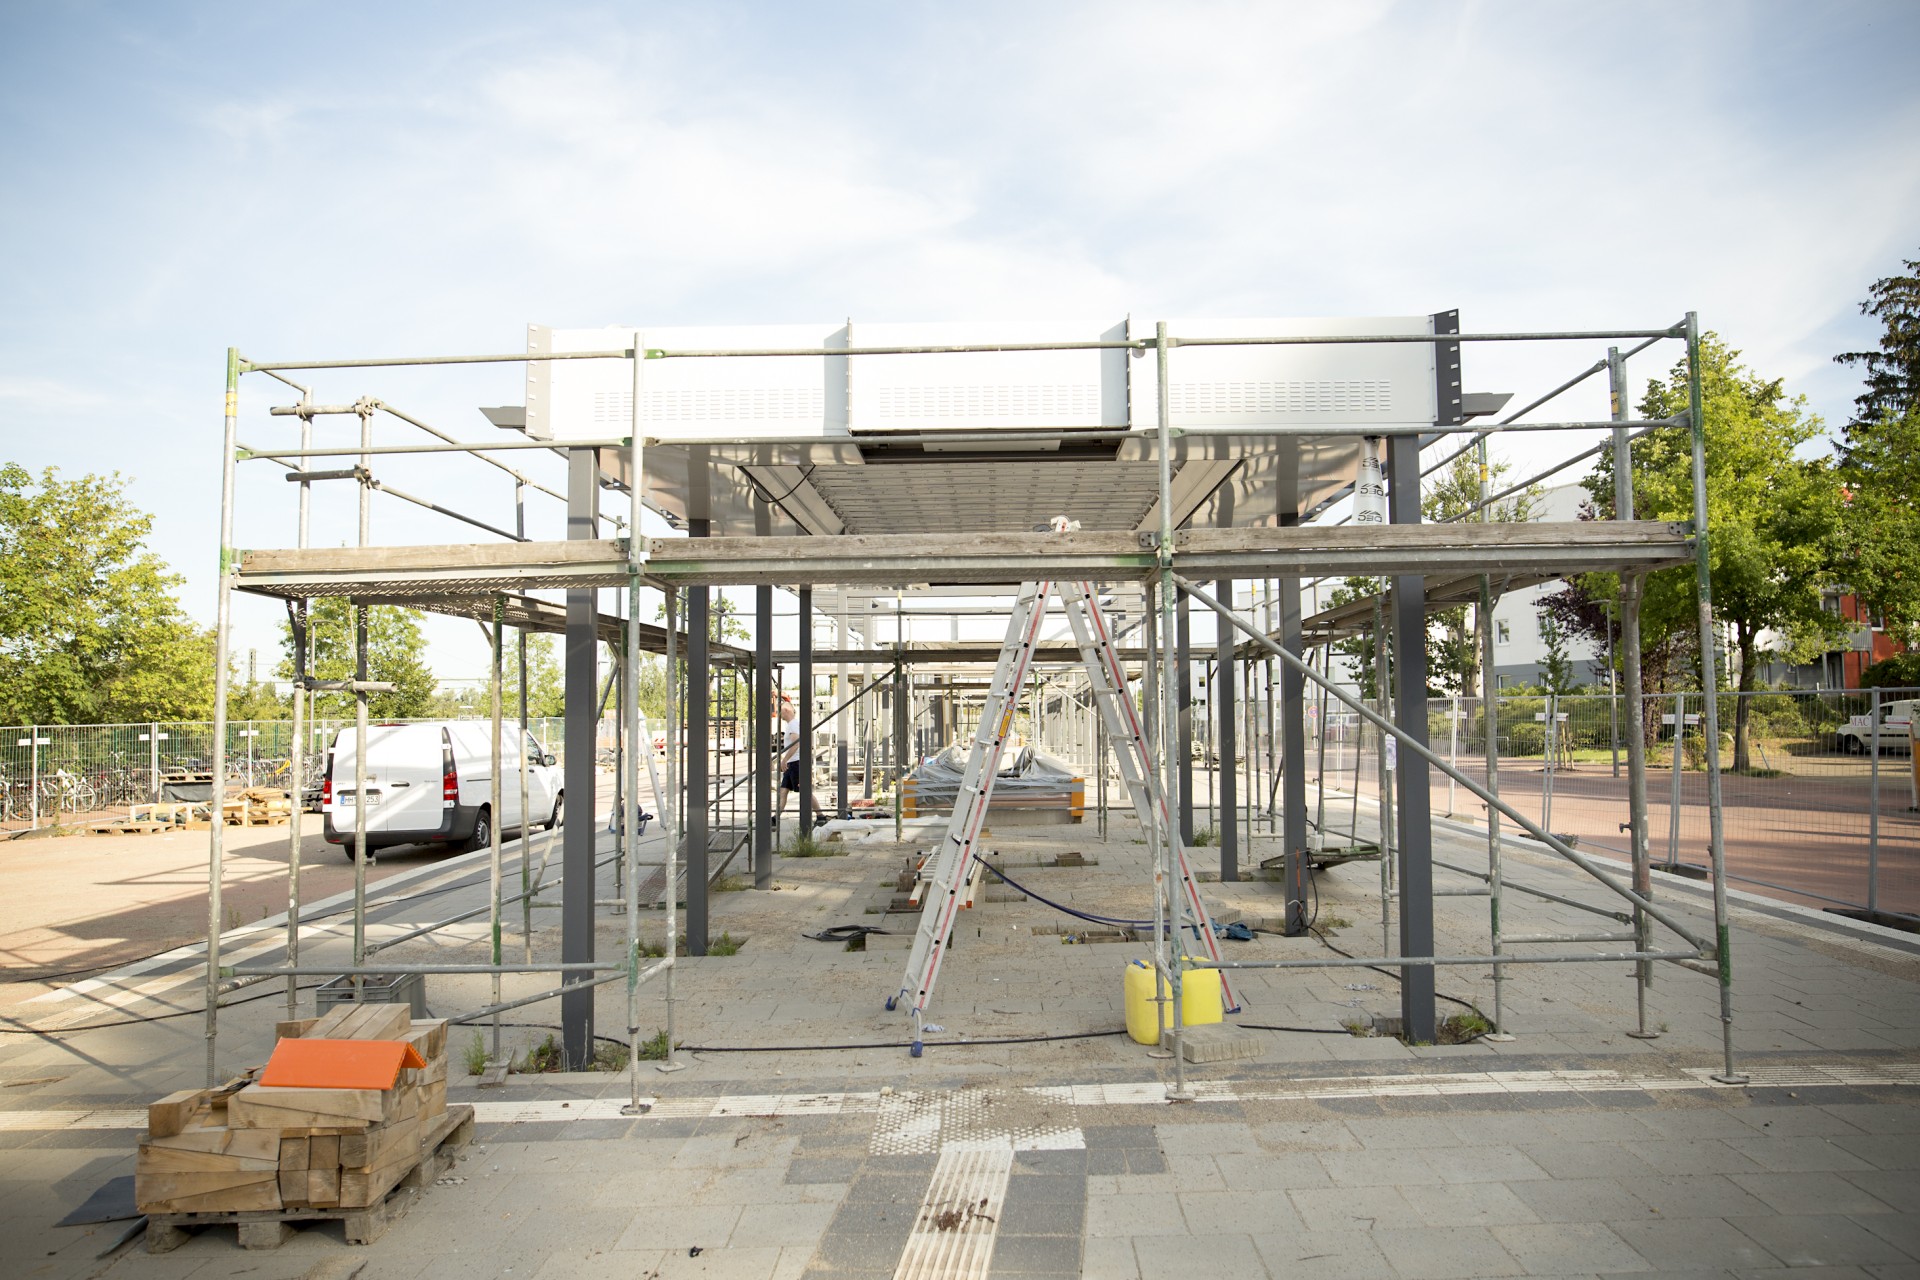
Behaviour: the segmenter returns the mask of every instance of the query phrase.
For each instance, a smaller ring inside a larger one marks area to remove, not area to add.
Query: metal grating
[[[1124,531],[1136,528],[1158,498],[1158,463],[976,461],[855,467],[817,466],[809,475],[810,483],[845,521],[848,533],[969,533],[1035,529],[1059,514],[1079,521],[1086,530]]]

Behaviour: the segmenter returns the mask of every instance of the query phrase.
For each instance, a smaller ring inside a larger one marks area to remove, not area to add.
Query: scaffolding
[[[373,965],[365,939],[365,813],[358,818],[352,965],[302,966],[298,953],[298,820],[293,827],[286,964],[221,967],[222,832],[216,823],[209,838],[207,1076],[217,1080],[219,999],[240,985],[273,979],[320,973],[359,981],[374,973],[482,973],[494,978],[494,999],[464,1021],[559,996],[569,1062],[590,1055],[593,988],[626,981],[632,1108],[641,1110],[638,989],[658,976],[666,986],[669,1061],[673,1062],[680,859],[685,855],[688,952],[703,954],[707,931],[708,753],[709,589],[755,586],[756,649],[719,655],[754,670],[755,800],[751,807],[756,885],[771,885],[766,736],[771,708],[771,587],[798,590],[801,741],[813,742],[815,662],[861,667],[861,692],[834,709],[845,803],[849,705],[880,688],[889,692],[893,771],[904,773],[913,732],[916,663],[980,661],[962,646],[813,652],[813,588],[947,584],[991,589],[1048,579],[1137,586],[1144,594],[1141,663],[1149,733],[1171,822],[1193,834],[1189,603],[1219,616],[1215,677],[1222,819],[1238,811],[1234,714],[1245,713],[1251,826],[1256,722],[1231,691],[1263,663],[1269,824],[1281,828],[1289,934],[1304,931],[1309,863],[1304,694],[1317,692],[1321,740],[1336,702],[1424,767],[1401,768],[1382,804],[1382,910],[1399,901],[1399,946],[1370,957],[1227,963],[1174,956],[1160,963],[1175,1002],[1188,968],[1391,966],[1400,970],[1406,1034],[1432,1040],[1437,966],[1491,963],[1497,978],[1494,1028],[1504,1032],[1498,993],[1511,964],[1631,961],[1646,1035],[1645,992],[1657,961],[1704,973],[1719,984],[1724,1081],[1736,1081],[1715,699],[1704,699],[1714,925],[1706,938],[1652,898],[1646,846],[1644,744],[1628,734],[1635,817],[1632,878],[1624,883],[1500,799],[1491,732],[1485,785],[1457,769],[1427,744],[1423,639],[1428,609],[1448,601],[1477,600],[1491,680],[1491,600],[1496,589],[1606,568],[1622,575],[1622,636],[1637,634],[1640,576],[1660,567],[1696,566],[1704,687],[1715,688],[1697,318],[1641,330],[1461,333],[1457,313],[1439,312],[1422,331],[1175,334],[1165,322],[1146,334],[1063,341],[855,344],[751,347],[656,346],[634,330],[630,347],[460,356],[254,362],[229,349],[223,437],[214,743],[224,753],[233,591],[282,598],[293,620],[300,688],[308,690],[301,624],[309,599],[344,595],[355,606],[360,664],[349,690],[366,725],[365,608],[378,601],[478,618],[491,644],[490,709],[499,741],[505,629],[558,631],[568,637],[568,760],[588,781],[568,788],[568,811],[592,818],[592,648],[599,638],[618,647],[617,877],[628,930],[620,961],[595,961],[592,822],[572,822],[563,854],[562,959],[536,962],[529,939],[518,963],[505,956],[499,824],[489,838],[489,965]],[[828,451],[940,449],[964,464],[996,448],[1084,450],[1099,464],[1119,451],[1156,469],[1151,518],[1140,526],[1037,533],[1032,526],[971,530],[967,537],[809,528],[830,505],[808,483],[820,435],[648,430],[646,371],[676,361],[882,360],[1077,351],[1154,359],[1152,426],[908,430],[824,441]],[[464,441],[374,399],[319,406],[291,372],[568,361],[620,362],[630,370],[627,435]],[[1175,352],[1216,348],[1384,348],[1413,344],[1433,357],[1431,419],[1411,423],[1280,421],[1175,428],[1169,386]],[[1469,426],[1459,358],[1466,343],[1633,341],[1685,343],[1690,409],[1670,420],[1628,419],[1621,350],[1497,424]],[[1493,523],[1485,449],[1496,433],[1607,430],[1620,489],[1614,520],[1555,525]],[[1502,817],[1617,895],[1628,907],[1633,932],[1522,938],[1500,930]],[[1426,793],[1431,768],[1488,804],[1487,893],[1491,955],[1436,955],[1432,836]],[[1234,522],[1227,477],[1272,473],[1331,442],[1352,455],[1385,451],[1387,523],[1311,523],[1355,491],[1353,482],[1322,486],[1260,525]],[[638,933],[640,761],[653,765],[635,683],[642,649],[667,655],[666,781],[653,780],[666,835],[666,955],[643,965]],[[1394,654],[1377,708],[1341,689],[1324,657],[1327,637],[1354,618],[1302,617],[1302,580],[1361,573],[1392,579],[1387,598],[1370,606]],[[516,516],[513,530],[389,486],[374,476],[375,458],[468,453],[514,477]],[[1663,429],[1688,431],[1694,485],[1692,522],[1635,521],[1627,456],[1632,438]],[[238,463],[272,462],[301,487],[297,546],[239,552],[233,530]],[[1458,440],[1481,461],[1479,521],[1420,524],[1420,483],[1423,449]],[[503,541],[390,547],[369,546],[367,504],[375,491],[480,529]],[[240,380],[257,372],[299,390],[301,404],[271,410],[301,421],[299,447],[256,449],[238,440]],[[757,523],[752,533],[715,536],[672,499],[730,468],[744,476]],[[361,490],[358,546],[315,549],[309,539],[306,495],[315,481],[352,479]],[[1614,414],[1603,421],[1522,422],[1517,420],[1602,368],[1614,382]],[[1102,824],[1108,743],[1083,698],[1062,685],[1050,724],[1080,723],[1074,750],[1100,763]],[[530,541],[523,516],[527,488],[567,503],[569,539]],[[567,493],[540,486],[505,460],[531,449],[567,458]],[[312,419],[331,412],[360,418],[358,444],[314,446]],[[1233,610],[1232,583],[1265,582],[1268,626],[1254,626]],[[369,423],[383,413],[428,433],[430,443],[373,445]],[[502,975],[559,973],[560,987],[511,1001],[499,998]],[[624,536],[601,537],[601,489],[625,492]],[[1627,942],[1626,950],[1516,953],[1512,946]],[[645,537],[640,522],[649,507],[692,537]],[[641,590],[663,593],[665,627],[642,623]],[[622,615],[595,617],[592,591],[622,591]],[[760,482],[780,466],[796,478],[779,498]],[[312,471],[309,459],[353,457],[351,470]],[[1626,640],[1628,693],[1637,692],[1636,644]],[[1236,850],[1223,842],[1222,879],[1237,877]],[[567,590],[565,609],[524,593]],[[521,860],[523,912],[537,890]],[[1170,925],[1164,894],[1155,911],[1162,935]],[[802,814],[811,802],[811,771],[803,770]],[[1679,940],[1656,944],[1656,925]]]

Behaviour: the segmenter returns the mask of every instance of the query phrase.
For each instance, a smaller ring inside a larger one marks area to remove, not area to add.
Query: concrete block
[[[1258,1034],[1223,1024],[1205,1024],[1183,1029],[1181,1044],[1182,1057],[1195,1065],[1259,1059],[1264,1051],[1263,1041]]]

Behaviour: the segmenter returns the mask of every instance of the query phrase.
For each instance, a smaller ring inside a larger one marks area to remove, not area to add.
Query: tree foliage
[[[1425,648],[1429,696],[1474,695],[1478,690],[1480,651],[1476,629],[1477,606],[1462,605],[1430,614]],[[1454,458],[1423,491],[1422,520],[1433,523],[1457,519],[1480,519],[1474,509],[1480,501],[1479,465],[1473,450]],[[1374,644],[1370,624],[1364,633],[1335,645],[1334,651],[1348,659],[1352,675],[1366,698],[1374,698]],[[1505,523],[1531,520],[1537,512],[1541,492],[1537,484],[1493,504],[1489,509],[1492,521]],[[1382,594],[1390,584],[1385,578],[1351,577],[1329,595],[1329,603],[1337,605]],[[1492,461],[1488,474],[1490,491],[1497,491],[1511,464]]]
[[[188,619],[174,594],[181,579],[144,547],[153,519],[129,503],[119,474],[65,480],[51,467],[36,478],[18,464],[0,465],[0,723],[90,723],[203,718],[210,714],[214,684],[213,637]]]
[[[1541,662],[1542,683],[1551,693],[1563,697],[1575,689],[1574,670],[1568,647],[1568,637],[1552,611],[1542,610],[1540,617],[1540,633],[1544,648],[1544,655]]]
[[[1805,460],[1795,452],[1822,432],[1821,419],[1806,412],[1804,398],[1786,399],[1781,380],[1767,380],[1738,362],[1740,353],[1709,332],[1701,341],[1710,581],[1716,617],[1731,627],[1741,692],[1752,693],[1758,677],[1760,633],[1769,630],[1785,638],[1789,658],[1817,652],[1838,640],[1840,623],[1821,608],[1821,591],[1831,578],[1840,509],[1840,486],[1827,459]],[[1642,520],[1691,520],[1694,498],[1690,434],[1669,428],[1642,437],[1630,446],[1636,516]],[[1642,607],[1643,661],[1670,650],[1677,634],[1698,625],[1695,568],[1682,566],[1648,574]],[[1644,417],[1661,419],[1685,413],[1689,403],[1688,371],[1683,357],[1665,378],[1652,379],[1640,406]],[[1610,451],[1602,454],[1586,484],[1597,512],[1610,517],[1613,510],[1613,465]],[[1735,770],[1748,768],[1747,727],[1750,698],[1741,698],[1735,716]],[[1593,596],[1611,600],[1617,589],[1612,575],[1591,575],[1586,585]]]
[[[1472,696],[1479,692],[1481,651],[1477,631],[1478,607],[1462,605],[1433,614],[1428,647],[1428,683],[1438,694]],[[1454,459],[1425,492],[1422,502],[1422,518],[1429,523],[1479,519],[1480,484],[1478,460],[1472,450]],[[1492,504],[1488,513],[1492,523],[1524,522],[1535,518],[1541,498],[1541,489],[1537,484]],[[1509,462],[1491,461],[1488,470],[1488,492],[1498,492],[1511,468]]]
[[[1860,311],[1881,320],[1883,328],[1878,351],[1843,353],[1836,361],[1866,368],[1866,382],[1842,442],[1839,470],[1846,486],[1841,574],[1866,606],[1886,619],[1888,631],[1909,646],[1920,646],[1920,481],[1920,260],[1907,260],[1908,275],[1883,278],[1872,285]]]
[[[562,716],[565,710],[564,669],[556,656],[554,635],[545,633],[532,633],[527,636],[527,714],[529,719]],[[516,646],[508,643],[503,657],[502,705],[504,715],[511,719],[518,719],[520,692],[519,665]]]
[[[368,609],[368,680],[395,683],[394,689],[368,695],[369,716],[378,719],[414,718],[433,714],[437,681],[426,661],[426,641],[416,613],[398,606],[376,605]],[[356,664],[353,608],[345,597],[320,597],[313,600],[308,618],[309,677],[323,682],[354,679]],[[314,715],[321,718],[344,718],[354,715],[354,696],[350,693],[331,691],[314,695]],[[283,660],[278,670],[282,678],[293,678],[293,638],[290,624],[282,623]]]

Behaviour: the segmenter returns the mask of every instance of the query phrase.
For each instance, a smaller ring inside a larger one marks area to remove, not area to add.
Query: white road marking
[[[1712,1078],[1713,1068],[1699,1067],[1664,1077],[1605,1070],[1500,1071],[1266,1080],[1190,1082],[1198,1106],[1212,1102],[1307,1101],[1324,1098],[1453,1096],[1640,1091],[1649,1092],[1726,1089]],[[810,1115],[923,1114],[942,1116],[954,1093],[861,1091],[652,1099],[648,1119],[739,1118]],[[1920,1086],[1920,1062],[1767,1065],[1744,1068],[1753,1086],[1767,1088]],[[969,1131],[967,1123],[951,1126],[961,1135],[941,1140],[944,1118],[926,1125],[902,1124],[898,1130],[939,1143],[938,1150],[991,1146],[1011,1150],[1079,1148],[1085,1144],[1079,1129],[1067,1126],[1027,1129]],[[577,1100],[475,1101],[476,1120],[487,1125],[621,1119],[625,1097]],[[1143,1082],[1124,1084],[1070,1084],[1001,1091],[960,1091],[987,1095],[1021,1093],[1045,1102],[1081,1107],[1168,1106],[1165,1083]],[[139,1109],[37,1109],[0,1112],[0,1131],[144,1128],[147,1112]]]
[[[894,1276],[896,1280],[980,1280],[987,1276],[1010,1178],[1013,1150],[1009,1147],[971,1146],[943,1149]]]

